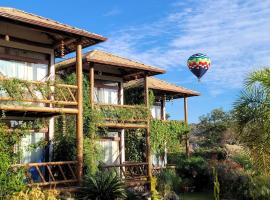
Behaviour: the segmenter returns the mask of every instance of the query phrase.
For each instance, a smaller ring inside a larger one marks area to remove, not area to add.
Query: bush
[[[115,199],[120,198],[126,198],[127,196],[125,189],[124,184],[120,179],[115,172],[109,171],[111,172],[102,172],[98,171],[95,175],[93,175],[85,177],[84,183],[84,187],[81,192],[81,199],[85,199],[86,200],[90,199],[101,200]]]
[[[202,157],[206,159],[213,159],[222,160],[226,159],[227,155],[226,151],[222,148],[220,147],[216,147],[214,148],[210,148],[212,149],[206,148],[202,148],[196,149],[196,150],[193,154],[193,156],[198,156]]]
[[[0,178],[0,199],[9,199],[11,195],[15,192],[21,191],[25,186],[23,181],[24,179],[24,170],[22,169],[15,169],[10,166],[18,161],[20,156],[20,153],[14,153],[14,146],[19,143],[24,134],[25,135],[27,131],[26,132],[18,130],[14,130],[12,133],[8,132],[8,127],[0,122]]]
[[[182,181],[182,186],[185,187],[195,187],[196,190],[200,190],[209,189],[211,188],[210,176],[210,172],[208,168],[208,164],[207,160],[202,157],[198,156],[193,156],[189,158],[182,154],[174,154],[168,156],[168,162],[176,164],[176,170],[177,174],[181,177]]]
[[[249,193],[252,198],[252,199],[259,200],[263,200],[270,199],[270,177],[268,176],[256,176],[249,179],[250,180],[249,189]]]
[[[15,193],[13,195],[11,198],[11,200],[45,200],[60,200],[59,194],[60,193],[55,190],[51,190],[43,191],[42,192],[40,188],[32,188],[32,189]]]
[[[252,163],[250,159],[250,156],[248,154],[244,153],[239,153],[234,155],[230,158],[234,161],[239,164],[246,170],[251,170],[252,168]]]
[[[159,175],[158,173],[157,180],[157,190],[164,196],[168,193],[172,192],[180,193],[181,184],[182,180],[181,179],[173,170],[167,169],[163,169]]]

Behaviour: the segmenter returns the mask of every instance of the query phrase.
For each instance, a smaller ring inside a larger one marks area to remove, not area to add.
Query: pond
[[[186,194],[182,194],[182,200],[212,200],[213,198],[213,194],[211,193],[184,193]]]

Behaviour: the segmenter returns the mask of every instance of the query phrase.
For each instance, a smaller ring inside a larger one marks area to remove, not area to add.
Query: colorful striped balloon
[[[207,56],[201,53],[197,53],[189,57],[187,64],[192,73],[199,79],[203,76],[210,67],[211,63],[210,58]]]

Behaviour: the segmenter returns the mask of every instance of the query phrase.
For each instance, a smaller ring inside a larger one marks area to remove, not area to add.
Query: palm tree
[[[250,152],[251,159],[254,165],[259,172],[266,174],[270,174],[270,68],[266,68],[252,73],[246,78],[245,83],[245,87],[237,101],[234,104],[234,113],[235,119],[239,134],[239,138],[240,142],[248,148]]]

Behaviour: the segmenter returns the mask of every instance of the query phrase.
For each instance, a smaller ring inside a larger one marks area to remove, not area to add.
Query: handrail
[[[45,82],[41,81],[25,80],[21,80],[22,81],[29,82],[27,83],[40,84],[47,85],[49,82],[49,86],[54,86],[67,87],[75,89],[79,88],[78,87],[77,85],[73,85],[60,83],[57,83],[53,81],[43,81]],[[7,80],[14,80],[17,78],[8,78],[1,76],[0,77],[0,81]],[[17,79],[19,80],[21,79]]]
[[[106,165],[102,166],[105,168],[120,167],[136,166],[148,165],[148,163],[147,162],[143,162],[141,163],[128,163],[118,164]]]
[[[94,106],[99,107],[113,107],[132,108],[134,109],[139,107],[142,108],[149,109],[144,105],[128,105],[114,104],[97,103],[95,103]]]
[[[6,102],[0,106],[0,109],[4,110],[7,108],[10,112],[12,110],[12,106],[20,105],[26,107],[22,111],[28,110],[31,111],[30,107],[47,108],[52,112],[56,112],[55,109],[59,108],[63,109],[63,113],[74,113],[77,108],[78,103],[77,99],[77,95],[78,85],[70,85],[61,83],[57,83],[53,81],[49,81],[45,82],[28,80],[22,80],[14,78],[6,78],[0,76],[0,80],[0,85],[3,89],[3,93],[0,97],[0,101]],[[18,80],[18,86],[19,88],[14,95],[9,87],[5,87],[5,82],[1,82],[2,81],[12,81],[14,80]],[[43,112],[43,110],[37,112]]]
[[[60,161],[58,162],[50,162],[38,163],[16,164],[12,165],[12,168],[16,169],[17,168],[25,168],[26,170],[26,179],[28,183],[29,186],[44,186],[67,185],[74,184],[79,181],[75,174],[77,161]]]
[[[15,164],[11,166],[14,167],[23,167],[27,166],[31,167],[36,166],[40,166],[55,165],[60,165],[71,164],[75,164],[78,162],[76,161],[59,161],[57,162],[49,162],[35,163],[31,163],[19,164]]]

